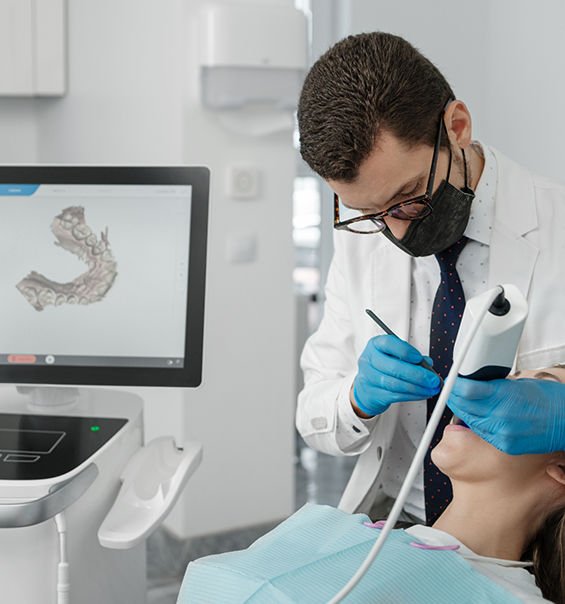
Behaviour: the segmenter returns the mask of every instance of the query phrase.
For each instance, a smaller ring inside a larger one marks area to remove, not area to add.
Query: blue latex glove
[[[387,410],[392,403],[404,401],[417,401],[429,398],[437,394],[440,389],[440,379],[436,374],[418,365],[423,358],[432,366],[433,361],[428,357],[424,357],[410,344],[392,335],[383,335],[372,338],[367,344],[358,361],[358,374],[355,380],[353,391],[355,402],[364,414],[377,415]]]
[[[500,379],[489,381],[476,381],[457,377],[448,404],[455,415],[462,420],[477,434],[503,452],[513,455],[529,453],[547,453],[565,449],[565,385],[551,380],[527,379]]]

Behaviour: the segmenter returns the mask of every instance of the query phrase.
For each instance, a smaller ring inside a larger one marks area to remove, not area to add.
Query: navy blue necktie
[[[429,356],[434,360],[433,369],[445,380],[453,363],[453,349],[465,305],[465,298],[456,268],[457,260],[468,239],[463,236],[459,241],[447,249],[435,255],[440,267],[440,284],[436,293],[432,311],[430,335],[430,349]],[[431,451],[442,438],[444,429],[452,417],[452,412],[446,407],[444,414],[437,428],[424,461],[424,488],[427,524],[431,525],[441,514],[452,499],[452,492],[450,480],[431,461]],[[429,421],[438,397],[437,396],[427,400],[427,421]]]

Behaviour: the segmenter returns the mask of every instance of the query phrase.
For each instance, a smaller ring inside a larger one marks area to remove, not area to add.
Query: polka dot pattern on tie
[[[440,267],[440,283],[434,301],[431,320],[430,337],[430,349],[429,356],[434,360],[433,369],[445,380],[453,362],[453,350],[465,304],[465,297],[456,267],[457,260],[468,239],[463,236],[456,244],[435,255]],[[451,500],[452,496],[451,484],[445,475],[439,471],[431,459],[431,452],[443,436],[443,429],[451,421],[452,413],[447,407],[439,424],[424,462],[424,488],[427,524],[431,525],[443,512]],[[438,397],[434,397],[427,402],[427,418],[429,422]]]

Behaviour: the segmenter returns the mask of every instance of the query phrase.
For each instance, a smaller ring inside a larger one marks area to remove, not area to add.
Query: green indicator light
[[[92,426],[91,429],[93,432],[96,432],[100,430],[100,427],[98,426]]]

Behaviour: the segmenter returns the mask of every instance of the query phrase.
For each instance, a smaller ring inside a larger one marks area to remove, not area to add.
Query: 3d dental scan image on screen
[[[72,206],[63,210],[54,220],[51,226],[51,230],[58,240],[58,245],[74,254],[88,265],[88,272],[65,284],[57,283],[33,271],[24,279],[18,283],[17,287],[32,306],[40,312],[45,306],[52,305],[59,306],[64,303],[85,305],[102,300],[113,284],[117,275],[117,263],[111,250],[108,238],[108,228],[102,233],[99,241],[84,219],[84,208],[80,206]]]

